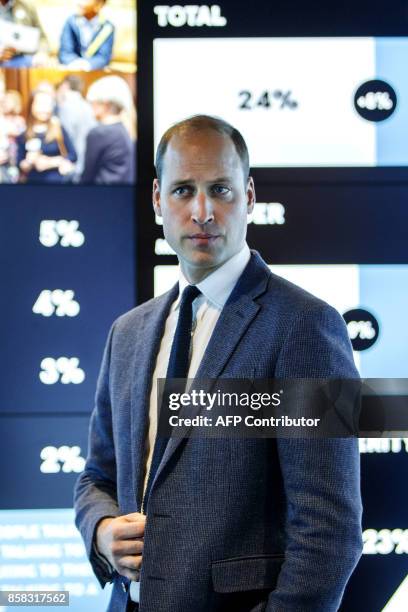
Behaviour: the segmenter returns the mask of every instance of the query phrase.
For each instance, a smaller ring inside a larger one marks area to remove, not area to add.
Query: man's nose
[[[212,222],[214,219],[214,212],[213,205],[210,199],[204,191],[198,191],[192,203],[192,219],[196,224],[203,225]]]

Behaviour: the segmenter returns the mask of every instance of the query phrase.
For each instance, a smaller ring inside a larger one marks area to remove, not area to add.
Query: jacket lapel
[[[146,437],[148,432],[148,420],[151,385],[156,359],[164,329],[165,324],[171,305],[178,295],[178,282],[171,290],[153,302],[151,308],[143,313],[143,318],[138,328],[138,340],[135,355],[133,381],[131,392],[131,432],[132,464],[132,473],[136,487],[137,506],[141,505],[144,464],[144,457]]]
[[[228,301],[221,313],[214,331],[208,344],[201,363],[196,375],[196,379],[203,378],[216,378],[221,374],[238,343],[260,308],[248,295],[242,295],[235,301]]]
[[[221,313],[209,342],[198,370],[195,379],[216,378],[220,376],[241,338],[259,311],[260,307],[254,300],[266,291],[270,272],[265,263],[256,251],[252,251],[252,256],[225,305]],[[175,451],[187,438],[170,438],[153,482],[152,487],[160,473]]]

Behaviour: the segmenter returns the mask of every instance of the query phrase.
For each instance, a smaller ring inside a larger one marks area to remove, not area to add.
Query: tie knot
[[[195,298],[199,296],[202,292],[194,285],[187,285],[183,291],[181,298],[181,304],[187,306],[188,304],[191,305]]]

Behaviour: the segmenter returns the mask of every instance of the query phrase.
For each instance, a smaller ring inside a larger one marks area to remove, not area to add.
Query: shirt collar
[[[197,285],[204,297],[218,308],[222,309],[246,266],[250,258],[251,253],[247,243],[245,243],[241,250],[213,272]],[[174,309],[178,308],[181,294],[185,288],[189,283],[185,277],[179,266],[179,295],[177,299],[174,303]]]

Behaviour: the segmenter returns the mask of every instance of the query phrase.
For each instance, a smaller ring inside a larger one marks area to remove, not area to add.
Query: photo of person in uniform
[[[58,57],[61,64],[66,65],[73,69],[86,71],[90,70],[101,69],[109,65],[112,57],[115,29],[113,23],[99,14],[107,0],[76,0],[77,12],[68,18],[62,32]]]

